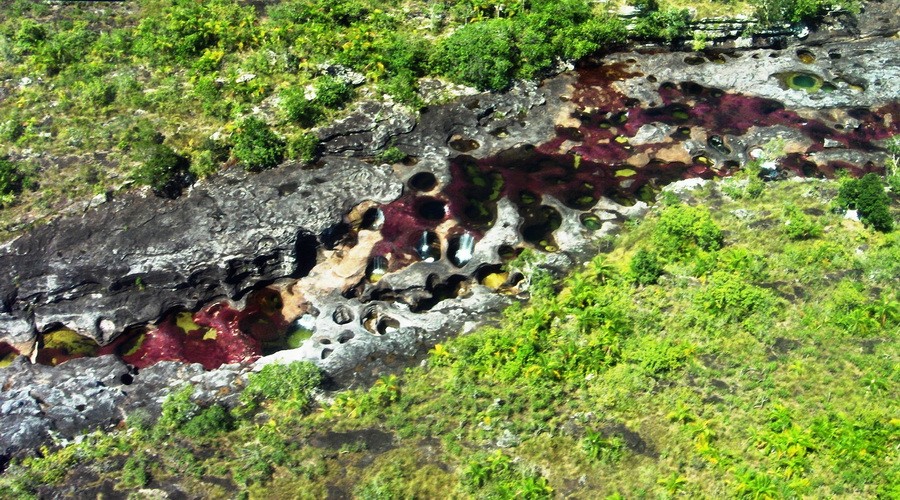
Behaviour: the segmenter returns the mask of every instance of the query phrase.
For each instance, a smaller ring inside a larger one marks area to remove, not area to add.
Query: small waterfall
[[[440,259],[441,255],[440,242],[436,234],[430,231],[423,231],[421,236],[416,246],[416,251],[420,258],[425,262],[434,262]]]
[[[458,267],[463,267],[473,258],[475,242],[474,237],[469,233],[465,233],[454,239],[448,252],[448,256],[453,264]]]

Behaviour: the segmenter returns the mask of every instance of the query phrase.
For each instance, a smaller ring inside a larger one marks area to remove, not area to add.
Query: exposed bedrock
[[[315,262],[317,236],[361,200],[389,201],[399,195],[401,187],[389,168],[369,165],[357,160],[336,158],[315,171],[289,167],[252,176],[234,168],[209,183],[199,184],[178,200],[168,201],[152,196],[127,195],[78,217],[62,218],[6,244],[0,254],[0,296],[3,302],[0,323],[11,343],[22,345],[34,338],[34,333],[60,324],[88,335],[105,345],[129,326],[154,320],[172,308],[193,309],[216,298],[238,299],[261,282],[305,274]]]
[[[0,246],[0,360],[31,351],[36,361],[60,366],[29,365],[22,356],[1,371],[0,416],[11,425],[0,433],[0,455],[31,446],[52,434],[70,438],[80,429],[113,425],[146,393],[153,406],[182,379],[231,394],[252,358],[263,355],[252,367],[280,360],[312,360],[342,386],[364,381],[417,359],[437,342],[495,319],[504,306],[524,296],[528,277],[504,266],[527,247],[546,257],[543,266],[561,273],[596,253],[601,242],[627,219],[644,216],[657,193],[668,183],[729,175],[753,159],[764,161],[761,174],[767,179],[792,176],[830,177],[840,169],[856,174],[879,170],[885,159],[884,140],[900,132],[900,40],[874,39],[772,49],[694,53],[615,53],[541,83],[520,83],[504,94],[471,94],[423,111],[418,119],[389,104],[364,103],[346,119],[318,131],[325,157],[307,170],[292,165],[253,175],[232,168],[171,201],[140,194],[126,195],[87,211],[83,216],[60,219]],[[372,157],[388,146],[397,146],[408,158],[393,165],[372,164]]]

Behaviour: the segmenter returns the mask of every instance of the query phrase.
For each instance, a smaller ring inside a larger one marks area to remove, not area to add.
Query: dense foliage
[[[270,365],[250,377],[236,409],[197,404],[190,386],[170,396],[158,418],[136,413],[128,416],[129,432],[90,435],[84,442],[13,463],[0,479],[0,495],[22,497],[40,487],[99,475],[98,483],[133,491],[155,481],[177,484],[183,491],[205,497],[234,496],[236,489],[251,497],[326,496],[328,491],[348,491],[360,498],[613,496],[885,498],[897,496],[900,473],[896,460],[898,402],[891,395],[900,343],[900,296],[893,285],[900,271],[900,233],[880,233],[825,209],[839,196],[839,184],[831,181],[768,183],[757,197],[732,201],[722,196],[745,181],[732,179],[709,184],[680,201],[674,195],[613,241],[612,249],[565,278],[530,271],[541,259],[539,252],[525,252],[509,266],[529,273],[531,302],[510,307],[501,323],[434,346],[424,364],[379,379],[369,388],[312,398],[323,377],[310,364]],[[822,232],[787,230],[800,215]],[[701,208],[712,199],[723,203],[715,213]]]
[[[857,210],[861,221],[880,231],[887,232],[893,230],[893,219],[889,210],[891,201],[885,191],[885,184],[881,177],[873,173],[869,173],[859,179],[845,179],[841,186],[839,195],[836,201],[839,208]]]
[[[272,168],[276,166],[283,160],[286,146],[285,142],[273,132],[265,122],[255,117],[247,117],[239,126],[235,134],[232,155],[249,171],[258,171]]]

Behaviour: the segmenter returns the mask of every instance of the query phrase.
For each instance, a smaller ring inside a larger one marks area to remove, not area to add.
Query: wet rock
[[[260,282],[303,273],[316,257],[316,236],[342,218],[343,213],[363,199],[385,202],[397,197],[403,187],[386,167],[371,166],[356,160],[335,158],[316,171],[289,167],[254,175],[232,169],[211,182],[195,186],[187,195],[173,201],[127,194],[79,217],[62,218],[8,243],[0,251],[0,337],[21,341],[26,338],[29,324],[42,331],[62,324],[106,344],[129,326],[153,321],[172,308],[194,309],[215,298],[239,300]]]

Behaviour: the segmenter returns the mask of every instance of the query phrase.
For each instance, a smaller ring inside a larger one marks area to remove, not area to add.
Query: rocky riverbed
[[[418,117],[387,103],[363,103],[353,115],[317,132],[323,141],[321,159],[313,165],[288,165],[255,175],[232,169],[196,185],[175,201],[141,193],[125,195],[38,228],[0,247],[0,354],[13,364],[0,370],[1,454],[7,455],[56,437],[70,439],[86,429],[114,425],[139,407],[153,412],[172,389],[189,382],[200,388],[198,399],[228,403],[239,391],[248,370],[278,360],[313,360],[340,386],[351,385],[413,361],[442,339],[485,323],[527,290],[526,273],[508,263],[527,248],[543,256],[543,266],[559,274],[598,251],[625,220],[643,215],[662,188],[680,180],[723,177],[757,160],[767,180],[795,176],[832,177],[840,169],[856,174],[879,170],[885,161],[884,140],[900,132],[900,42],[894,37],[876,36],[834,40],[813,36],[806,42],[763,48],[726,48],[701,52],[622,52],[598,58],[541,83],[522,83],[503,94],[474,94],[425,109]],[[408,155],[402,163],[382,164],[373,158],[390,145]]]

